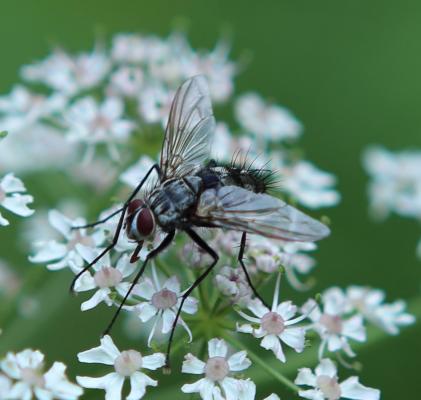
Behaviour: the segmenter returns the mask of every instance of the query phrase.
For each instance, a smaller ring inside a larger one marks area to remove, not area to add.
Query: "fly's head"
[[[126,219],[125,223],[126,231],[128,238],[137,242],[139,242],[150,239],[152,238],[155,231],[156,225],[154,216],[150,208],[146,205],[144,201],[140,199],[135,199],[130,202],[128,206]]]

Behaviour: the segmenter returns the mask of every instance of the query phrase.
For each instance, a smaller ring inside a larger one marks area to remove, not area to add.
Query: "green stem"
[[[235,347],[241,349],[246,350],[248,355],[251,360],[259,366],[265,371],[267,372],[288,388],[295,392],[297,392],[301,389],[297,386],[290,380],[269,365],[265,360],[261,358],[256,354],[239,341],[232,336],[228,335],[224,332],[222,336],[224,339]]]

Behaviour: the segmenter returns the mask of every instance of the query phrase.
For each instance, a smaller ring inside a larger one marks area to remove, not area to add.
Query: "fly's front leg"
[[[105,335],[109,333],[123,307],[134,287],[137,284],[143,273],[149,260],[155,257],[165,249],[172,241],[175,235],[175,231],[171,231],[163,240],[159,245],[159,246],[152,250],[146,257],[141,268],[133,280],[128,291],[127,292],[124,298],[120,304],[111,321],[102,335]]]
[[[215,266],[219,258],[218,254],[214,250],[194,231],[190,229],[186,229],[186,232],[195,243],[202,249],[210,255],[213,259],[212,263],[196,280],[190,287],[181,297],[181,301],[179,306],[172,326],[167,348],[165,368],[169,370],[170,368],[170,364],[169,360],[173,338],[176,326],[183,306],[185,301],[190,295],[195,288],[205,279]]]
[[[257,291],[252,282],[246,267],[243,261],[244,254],[246,243],[246,236],[247,236],[246,232],[243,232],[242,234],[240,246],[240,250],[238,256],[238,260],[247,280],[247,281],[255,296],[256,297],[269,309],[271,309],[271,307],[266,304],[266,303]]]

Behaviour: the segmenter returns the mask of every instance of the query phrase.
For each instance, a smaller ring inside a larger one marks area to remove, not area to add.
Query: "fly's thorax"
[[[126,230],[128,238],[139,242],[153,236],[156,228],[155,218],[153,213],[149,207],[144,201],[139,199],[135,199],[129,203],[126,220]]]
[[[166,181],[153,191],[148,197],[148,201],[153,214],[155,215],[157,224],[165,230],[173,229],[182,227],[191,209],[196,205],[198,198],[198,193],[200,192],[202,184],[200,177],[191,175],[183,178],[176,178]]]

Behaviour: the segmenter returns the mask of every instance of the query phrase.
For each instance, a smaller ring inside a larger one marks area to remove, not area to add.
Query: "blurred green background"
[[[222,35],[229,33],[233,44],[232,59],[248,60],[245,70],[237,77],[237,92],[255,90],[291,109],[305,125],[305,133],[301,142],[307,158],[338,177],[338,186],[343,198],[340,206],[324,211],[332,220],[333,235],[321,245],[317,255],[318,267],[314,274],[318,281],[317,291],[332,285],[366,284],[385,289],[389,300],[397,298],[413,299],[420,294],[421,261],[415,258],[415,247],[421,232],[416,222],[393,216],[384,223],[375,223],[368,218],[366,187],[368,179],[361,166],[361,152],[368,144],[379,143],[391,149],[421,148],[421,1],[337,1],[261,0],[257,2],[236,0],[226,1],[147,1],[120,0],[54,1],[50,0],[22,1],[2,0],[0,4],[0,93],[6,93],[17,80],[20,65],[46,56],[52,46],[59,44],[72,51],[89,50],[96,38],[119,32],[138,32],[166,35],[175,27],[184,27],[194,48],[211,48]],[[41,307],[48,301],[48,311],[37,316],[36,320],[18,320],[0,339],[0,352],[28,347],[38,348],[46,353],[49,361],[61,360],[70,366],[71,377],[77,374],[76,352],[98,345],[99,336],[112,312],[106,308],[82,314],[79,310],[80,300],[66,295],[71,276],[67,273],[45,274],[41,266],[31,265],[22,254],[11,259],[21,267],[34,269],[33,280],[36,284]],[[363,363],[362,382],[369,386],[381,388],[385,399],[420,398],[421,329],[419,325],[404,330],[400,337],[390,337],[362,350],[358,359]],[[10,240],[14,227],[0,229],[1,258],[9,259],[10,249],[19,246]],[[43,202],[55,206],[56,199],[42,197],[42,183],[26,182],[31,192],[41,197]],[[136,344],[120,335],[119,346]],[[283,388],[274,386],[270,389],[290,399]],[[145,398],[157,398],[158,391],[151,390]],[[102,398],[100,391],[91,391],[91,398]],[[172,394],[173,399],[189,397],[181,394]]]

